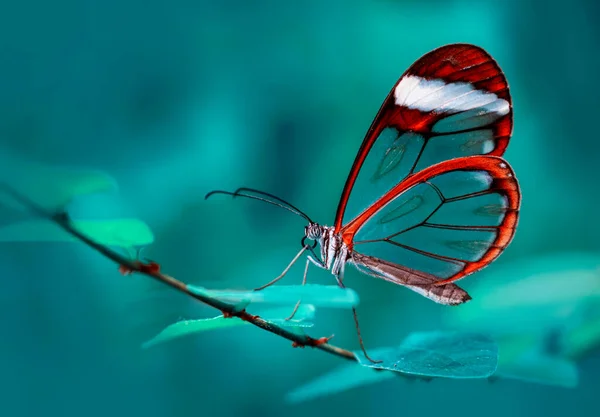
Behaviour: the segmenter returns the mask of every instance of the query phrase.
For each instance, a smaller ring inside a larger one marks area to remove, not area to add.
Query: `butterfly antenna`
[[[298,208],[287,201],[273,194],[255,189],[243,187],[236,190],[236,193],[241,192],[251,192],[271,198],[279,202],[296,211],[307,218],[309,217]]]
[[[210,192],[205,195],[205,200],[215,194],[222,194],[229,195],[233,197],[243,197],[265,202],[285,209],[301,217],[302,217],[310,223],[314,223],[308,215],[290,203],[272,194],[255,189],[242,187],[238,189],[234,192],[230,192],[222,190],[215,190]],[[259,195],[249,194],[251,193],[255,193]]]

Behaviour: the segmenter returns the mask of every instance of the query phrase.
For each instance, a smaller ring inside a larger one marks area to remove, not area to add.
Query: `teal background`
[[[540,255],[575,250],[596,252],[600,249],[597,186],[600,144],[597,132],[600,60],[600,4],[591,0],[553,1],[237,1],[5,1],[0,8],[0,136],[1,146],[50,164],[100,168],[118,179],[120,194],[87,199],[74,208],[77,215],[91,217],[135,216],[149,223],[157,239],[143,254],[161,263],[166,272],[186,282],[214,288],[253,288],[277,275],[298,250],[304,223],[283,210],[250,201],[202,200],[208,190],[253,186],[286,198],[320,222],[331,225],[343,184],[364,134],[392,85],[410,64],[430,49],[453,42],[475,43],[489,51],[506,73],[514,102],[515,130],[505,156],[516,171],[524,194],[521,219],[515,240],[490,270]],[[580,361],[581,385],[574,391],[510,381],[435,381],[430,383],[389,381],[291,407],[282,400],[287,391],[340,364],[340,359],[310,349],[292,349],[289,342],[251,327],[207,333],[142,351],[139,345],[179,318],[210,317],[218,313],[140,276],[123,278],[112,263],[80,244],[19,243],[1,245],[0,307],[0,416],[273,416],[340,415],[583,416],[593,415],[599,387],[600,356],[593,353]],[[366,346],[392,346],[411,331],[437,329],[447,309],[400,288],[348,271],[345,282],[361,295],[360,318]],[[315,336],[334,334],[336,344],[354,349],[358,345],[349,311],[319,310]],[[311,282],[333,283],[329,273],[311,269]],[[302,266],[297,264],[285,283],[300,283]],[[464,280],[467,289],[486,272]]]

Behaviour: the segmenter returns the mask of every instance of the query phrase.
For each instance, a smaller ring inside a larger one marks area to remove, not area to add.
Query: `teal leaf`
[[[290,316],[294,309],[294,307],[287,306],[283,307],[278,307],[266,309],[262,312],[259,310],[258,314],[264,319],[281,326],[288,326],[311,327],[314,325],[310,320],[314,319],[316,310],[315,306],[311,304],[300,304],[290,321],[286,319]]]
[[[361,365],[372,368],[389,370],[406,374],[428,377],[453,378],[459,379],[468,378],[486,378],[492,375],[496,370],[498,361],[498,346],[489,336],[473,333],[445,332],[422,332],[410,334],[398,347],[369,350],[369,356],[376,361],[381,359],[382,363],[374,363],[368,360],[361,351],[353,352]]]
[[[515,358],[508,360],[503,360],[501,355],[497,371],[494,376],[505,378],[514,379],[546,385],[557,386],[569,388],[573,388],[577,386],[579,381],[579,373],[575,364],[569,360],[532,351]]]
[[[594,317],[576,326],[573,326],[572,328],[565,330],[561,336],[561,354],[568,358],[575,359],[579,359],[591,352],[597,349],[600,345],[600,318]]]
[[[188,286],[190,292],[200,295],[208,296],[229,303],[256,303],[292,305],[298,301],[320,307],[345,308],[351,308],[359,304],[359,298],[356,292],[348,288],[342,288],[338,286],[330,286],[311,284],[306,285],[288,286],[272,286],[260,291],[209,290],[201,287],[193,286]]]
[[[2,148],[0,152],[0,180],[27,197],[37,204],[50,211],[59,211],[72,201],[75,197],[88,194],[115,190],[118,186],[114,179],[101,171],[50,166],[28,159]],[[8,195],[0,192],[0,204],[18,211],[23,211],[24,207]]]
[[[358,387],[391,379],[399,375],[409,376],[415,378],[487,378],[495,372],[498,361],[498,349],[496,343],[485,335],[469,333],[424,332],[410,334],[397,348],[368,349],[369,356],[375,360],[380,360],[384,362],[375,364],[366,359],[361,351],[353,352],[359,363],[341,366],[289,392],[286,397],[287,402],[296,403],[334,394]]]
[[[249,323],[236,317],[226,318],[222,315],[212,318],[180,321],[168,326],[150,340],[144,343],[141,347],[146,348],[175,339],[187,336],[212,330],[249,325]],[[299,334],[303,334],[302,329],[313,326],[312,320],[315,314],[315,306],[308,304],[301,304],[291,320],[284,320],[290,316],[293,310],[293,306],[265,310],[259,315],[263,319],[281,327],[285,327],[292,331]]]
[[[600,301],[600,258],[597,253],[573,252],[547,255],[512,263],[493,270],[480,272],[483,276],[469,292],[473,298],[470,302],[447,313],[444,317],[447,327],[469,331],[481,331],[495,335],[533,334],[542,335],[558,327],[571,326],[571,323],[581,321],[590,305],[598,305]]]
[[[355,363],[343,365],[293,390],[286,395],[286,401],[292,403],[298,403],[324,396],[328,396],[355,388],[375,383],[394,378],[397,374],[385,371],[378,371],[374,369],[368,369]]]
[[[154,236],[148,225],[139,219],[113,219],[111,220],[81,220],[72,222],[75,228],[96,242],[104,245],[128,248],[148,245],[153,242]],[[71,242],[79,240],[65,231],[55,223],[44,220],[27,220],[0,227],[0,242],[27,242],[36,241]]]

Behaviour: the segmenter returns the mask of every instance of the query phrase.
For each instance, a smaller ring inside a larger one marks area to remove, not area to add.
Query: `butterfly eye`
[[[317,245],[317,241],[310,238],[311,237],[305,236],[304,236],[301,241],[301,246],[312,251]],[[312,245],[308,245],[306,242],[307,238],[313,240],[313,241]],[[314,252],[313,253],[314,255]]]

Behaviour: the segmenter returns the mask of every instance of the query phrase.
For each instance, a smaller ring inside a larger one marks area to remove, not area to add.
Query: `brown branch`
[[[126,258],[106,247],[95,242],[81,233],[74,227],[69,220],[54,221],[66,231],[81,240],[89,246],[120,265],[123,265],[130,270],[141,273],[157,280],[193,298],[219,310],[227,317],[237,317],[254,325],[260,328],[285,338],[293,342],[294,346],[311,346],[332,354],[351,360],[356,361],[355,355],[351,352],[342,348],[326,343],[321,343],[323,339],[315,339],[308,336],[304,336],[293,333],[282,327],[276,325],[257,316],[249,314],[245,309],[239,310],[233,305],[212,297],[200,294],[190,291],[188,285],[183,282],[161,272],[153,268],[145,268],[145,264],[134,262]]]
[[[146,264],[128,259],[120,254],[99,243],[82,233],[74,226],[67,213],[63,211],[54,215],[6,185],[1,186],[7,193],[37,214],[55,223],[65,231],[128,271],[141,273],[165,284],[203,303],[220,310],[225,317],[236,317],[262,329],[292,341],[294,347],[301,347],[308,346],[313,347],[348,360],[358,361],[356,357],[351,351],[326,343],[328,339],[324,338],[315,339],[311,337],[294,333],[261,318],[250,314],[243,309],[239,310],[236,306],[206,295],[192,292],[187,284],[161,272],[154,266],[150,267]]]

